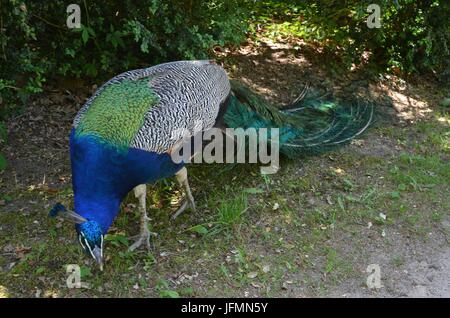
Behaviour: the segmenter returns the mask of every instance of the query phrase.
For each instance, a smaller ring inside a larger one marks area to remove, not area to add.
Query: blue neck
[[[70,136],[70,149],[72,169],[72,179],[74,195],[75,211],[82,216],[89,220],[93,220],[99,223],[105,235],[120,210],[120,204],[129,191],[139,184],[154,182],[159,179],[171,176],[181,168],[183,164],[174,164],[167,153],[159,154],[131,148],[126,151],[119,151],[114,147],[94,136],[75,137],[73,129]]]

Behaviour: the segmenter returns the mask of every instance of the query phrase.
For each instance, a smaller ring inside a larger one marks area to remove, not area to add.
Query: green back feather
[[[145,78],[146,79],[134,80],[125,79],[119,83],[108,85],[93,101],[84,115],[76,128],[75,133],[77,137],[87,135],[95,136],[104,141],[118,148],[123,149],[128,148],[136,134],[144,123],[145,115],[151,107],[158,103],[159,98],[148,85],[149,79]]]

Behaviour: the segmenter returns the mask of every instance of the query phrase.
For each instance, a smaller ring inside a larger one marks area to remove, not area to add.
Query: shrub
[[[306,40],[320,43],[324,48],[326,53],[330,53],[340,57],[344,66],[350,67],[352,63],[359,63],[364,52],[371,52],[370,61],[385,69],[396,68],[405,73],[428,72],[444,72],[450,57],[450,2],[445,0],[377,0],[350,0],[346,1],[334,0],[312,0],[296,1],[260,1],[253,11],[254,21],[265,25],[269,34],[276,35],[280,34],[298,36]],[[379,4],[381,11],[381,28],[368,28],[366,21],[369,14],[366,10],[371,3]]]
[[[55,75],[89,78],[106,78],[111,75],[131,68],[142,67],[173,59],[202,59],[208,57],[214,46],[220,46],[238,44],[244,37],[246,29],[245,16],[245,1],[233,0],[192,0],[188,1],[166,0],[123,1],[110,0],[99,3],[91,1],[78,1],[81,9],[81,29],[69,29],[66,25],[67,14],[66,7],[75,1],[40,1],[2,0],[0,8],[0,64],[0,103],[12,102],[14,97],[24,100],[28,94],[42,91],[43,84]],[[2,106],[4,114],[6,108]]]

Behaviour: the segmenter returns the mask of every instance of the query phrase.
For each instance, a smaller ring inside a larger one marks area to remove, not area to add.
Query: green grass
[[[239,232],[244,220],[243,215],[248,209],[247,195],[244,192],[236,194],[231,194],[231,191],[227,191],[225,195],[221,198],[217,212],[214,218],[211,222],[196,225],[187,229],[189,231],[203,235],[208,238],[219,234],[223,232],[229,233],[234,230]],[[233,199],[232,195],[237,195]]]
[[[394,256],[392,259],[392,263],[395,267],[399,267],[403,265],[405,261],[403,257],[401,256]]]
[[[323,271],[334,283],[339,282],[350,275],[353,271],[352,265],[341,256],[338,253],[335,249],[331,248],[327,248],[326,261]]]
[[[415,146],[420,138],[439,138],[447,129],[436,121],[398,131],[378,127],[376,133],[409,135],[398,156],[381,158],[357,153],[348,148],[327,155],[291,162],[282,159],[280,172],[269,177],[260,177],[258,165],[239,165],[226,171],[220,165],[194,165],[188,169],[198,209],[196,213],[188,211],[174,221],[169,218],[180,203],[181,194],[174,180],[165,180],[148,188],[148,207],[152,228],[159,235],[154,240],[155,250],[128,252],[129,238],[139,231],[139,217],[134,196],[130,194],[123,204],[121,213],[107,236],[105,248],[106,263],[104,272],[99,272],[95,264],[84,255],[76,242],[75,232],[72,226],[46,216],[52,202],[60,201],[70,206],[74,195],[69,187],[56,193],[48,193],[39,188],[11,188],[0,196],[8,199],[0,214],[0,223],[3,227],[0,245],[2,251],[9,244],[14,250],[0,256],[0,294],[34,296],[39,289],[42,296],[72,297],[77,296],[179,297],[256,295],[268,297],[294,295],[325,296],[330,289],[351,278],[365,279],[364,273],[355,269],[367,266],[367,245],[375,243],[396,244],[389,235],[393,231],[420,241],[426,240],[430,231],[445,231],[440,223],[449,216],[450,207],[447,196],[450,177],[448,161],[440,141],[426,143],[419,152]],[[79,264],[83,270],[82,279],[90,288],[68,289],[65,285],[67,264]],[[391,266],[400,267],[405,261],[405,256],[398,254],[391,256]]]

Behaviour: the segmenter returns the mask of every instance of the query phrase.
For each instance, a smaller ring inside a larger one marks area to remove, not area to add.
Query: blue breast
[[[175,164],[167,153],[156,153],[133,148],[121,152],[115,147],[92,136],[75,137],[73,128],[70,137],[70,148],[72,171],[72,179],[76,212],[86,218],[95,220],[100,224],[105,234],[119,211],[121,202],[127,193],[139,184],[150,183],[160,179],[172,176],[183,167],[183,163]]]

